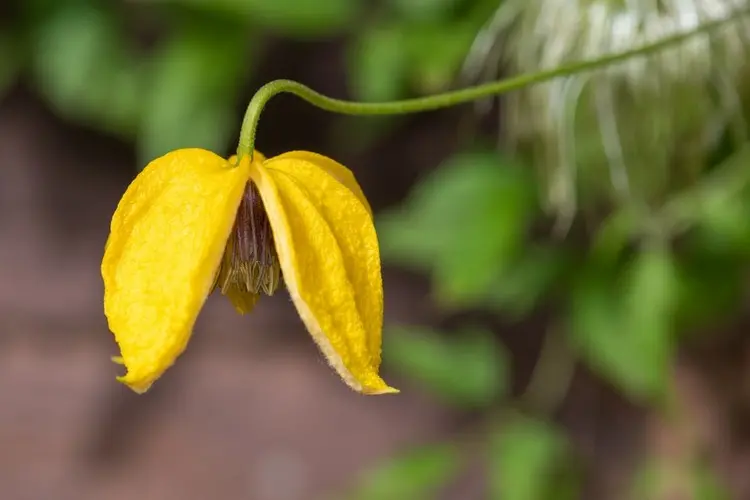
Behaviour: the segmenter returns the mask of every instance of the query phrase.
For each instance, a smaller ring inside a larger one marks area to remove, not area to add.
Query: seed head
[[[748,50],[750,46],[750,22],[747,16],[736,16],[739,9],[748,9],[748,0],[508,0],[498,9],[493,30],[503,37],[502,56],[515,73],[531,73],[638,48],[681,33],[690,32],[706,22],[737,17],[736,21],[648,56],[637,57],[593,71],[536,85],[510,95],[503,117],[509,138],[516,147],[529,152],[540,170],[548,207],[569,221],[579,208],[633,202],[649,204],[660,202],[673,188],[695,181],[705,164],[704,159],[728,131],[735,137],[745,137],[745,126],[740,104],[739,90],[748,73]]]

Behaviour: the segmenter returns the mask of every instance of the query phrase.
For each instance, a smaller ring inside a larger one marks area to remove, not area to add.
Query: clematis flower
[[[251,312],[261,294],[272,295],[283,280],[301,319],[331,366],[352,389],[367,394],[398,393],[379,377],[383,302],[379,249],[370,206],[350,170],[325,156],[307,152],[291,152],[266,160],[258,151],[251,157],[225,159],[204,149],[181,149],[152,161],[133,181],[115,209],[101,267],[104,284],[104,311],[122,355],[117,359],[128,371],[118,379],[139,394],[146,391],[175,361],[187,346],[197,317],[209,293],[217,289],[229,299],[239,313]]]

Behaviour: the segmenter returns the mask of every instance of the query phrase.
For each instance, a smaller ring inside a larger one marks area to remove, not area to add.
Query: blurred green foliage
[[[589,246],[576,241],[537,236],[531,223],[540,219],[531,170],[496,153],[459,153],[421,181],[405,204],[382,215],[378,222],[384,255],[389,261],[430,274],[435,299],[449,314],[457,307],[495,312],[502,317],[517,320],[550,305],[560,313],[551,321],[566,333],[567,342],[577,358],[637,403],[668,409],[672,384],[671,372],[680,341],[700,330],[710,329],[740,311],[750,257],[749,193],[750,149],[745,147],[728,154],[698,183],[669,197],[660,209],[650,213],[628,206],[614,213],[593,231]],[[501,352],[499,338],[486,344],[482,355],[468,332],[452,335],[417,327],[392,327],[385,339],[385,362],[421,386],[430,388],[437,398],[470,410],[483,403],[490,415],[497,408],[523,406],[525,393],[514,399],[507,390],[510,358],[487,354]],[[544,475],[547,464],[564,462],[564,434],[550,425],[528,419],[498,422],[497,442],[490,457],[490,486],[494,498],[540,500],[577,498],[576,469]],[[724,499],[724,487],[708,467],[682,470],[691,478],[690,493],[706,499]],[[637,488],[655,488],[657,472],[646,472],[635,477]],[[495,371],[502,385],[478,384],[480,370]],[[465,353],[475,349],[475,360],[467,365]],[[655,492],[633,498],[663,498]],[[550,387],[560,380],[547,380]]]
[[[643,404],[661,405],[669,399],[675,350],[688,334],[710,329],[735,314],[743,297],[750,253],[750,146],[717,151],[705,176],[688,186],[668,192],[660,206],[648,210],[632,205],[617,207],[589,226],[582,237],[558,238],[549,233],[538,194],[540,181],[526,158],[501,155],[494,148],[476,148],[456,153],[418,183],[406,203],[378,216],[377,224],[385,260],[430,276],[434,300],[447,315],[457,311],[480,311],[516,322],[544,309],[556,311],[551,323],[561,331],[575,358],[630,398]],[[264,51],[263,36],[268,33],[295,39],[344,37],[347,44],[348,85],[354,99],[380,101],[450,89],[478,31],[494,13],[499,0],[144,0],[127,2],[31,0],[16,3],[20,23],[0,26],[0,99],[17,79],[26,77],[56,112],[68,119],[136,142],[141,165],[171,149],[190,146],[229,152],[238,129],[239,99]],[[384,363],[409,379],[403,384],[426,389],[448,407],[485,414],[488,422],[481,439],[486,460],[488,498],[503,500],[571,500],[577,498],[580,478],[566,434],[545,416],[505,411],[524,406],[524,394],[513,396],[511,356],[489,328],[470,324],[448,330],[423,326],[395,325],[385,336]],[[460,472],[461,447],[440,442],[413,449],[366,474],[351,495],[363,499],[430,499]],[[695,499],[722,499],[722,486],[707,467],[690,465]],[[637,499],[644,500],[661,484],[662,471],[649,463],[636,482]]]
[[[426,500],[434,498],[436,494],[445,483],[457,474],[461,464],[458,450],[450,444],[440,444],[425,446],[412,450],[381,465],[370,471],[362,478],[361,483],[347,498],[354,500],[382,500],[403,499]]]
[[[672,255],[666,248],[648,248],[635,255],[632,260],[612,274],[595,266],[587,266],[572,284],[569,317],[571,338],[585,359],[629,394],[639,398],[652,398],[664,395],[667,389],[673,344],[674,309],[677,301],[677,278]]]
[[[469,305],[485,295],[521,257],[527,233],[535,213],[533,182],[528,170],[506,162],[502,168],[498,168],[499,157],[493,152],[463,154],[450,159],[443,167],[419,184],[406,204],[378,221],[382,238],[383,252],[393,260],[429,271],[433,276],[437,298],[444,303],[458,305]]]
[[[460,332],[456,332],[449,338],[433,330],[422,327],[399,327],[392,331],[390,340],[385,349],[384,356],[389,358],[389,363],[403,371],[409,373],[410,377],[440,397],[446,403],[462,408],[485,408],[498,398],[507,395],[509,379],[507,355],[486,330],[466,328]]]
[[[713,469],[703,461],[695,460],[666,460],[662,458],[648,460],[642,464],[637,474],[628,498],[634,500],[660,500],[664,498],[689,495],[693,500],[730,500],[730,495],[726,487]]]
[[[348,60],[352,96],[367,100],[397,99],[413,92],[435,92],[449,87],[472,39],[494,6],[495,0],[421,0],[416,2],[400,0],[373,2],[365,0],[176,0],[107,1],[89,0],[32,0],[14,3],[20,22],[0,24],[0,99],[13,82],[26,74],[55,111],[65,118],[137,142],[140,165],[174,148],[189,146],[229,152],[238,129],[240,97],[252,77],[256,63],[264,56],[264,34],[302,40],[347,36],[349,41]]]
[[[548,423],[523,416],[514,415],[493,433],[489,441],[488,458],[493,473],[490,478],[490,497],[494,500],[535,500],[539,499],[558,500],[575,500],[579,495],[578,484],[567,456],[568,444],[560,432]]]

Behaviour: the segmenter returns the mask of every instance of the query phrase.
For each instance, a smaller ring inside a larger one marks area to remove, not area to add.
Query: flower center
[[[216,284],[225,295],[231,288],[257,295],[261,292],[271,296],[280,284],[280,269],[278,257],[275,248],[272,230],[258,190],[250,180],[247,184],[239,206],[234,226],[228,240],[223,261],[219,270]]]

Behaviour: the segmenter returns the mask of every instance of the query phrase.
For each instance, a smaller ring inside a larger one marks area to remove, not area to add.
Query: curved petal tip
[[[396,394],[400,393],[400,390],[394,388],[387,385],[384,382],[382,387],[369,388],[363,389],[362,393],[366,395],[379,395],[392,394]]]
[[[148,391],[152,385],[154,381],[146,381],[142,380],[136,381],[127,375],[116,377],[117,381],[121,382],[128,387],[133,391],[138,394],[142,394]]]

